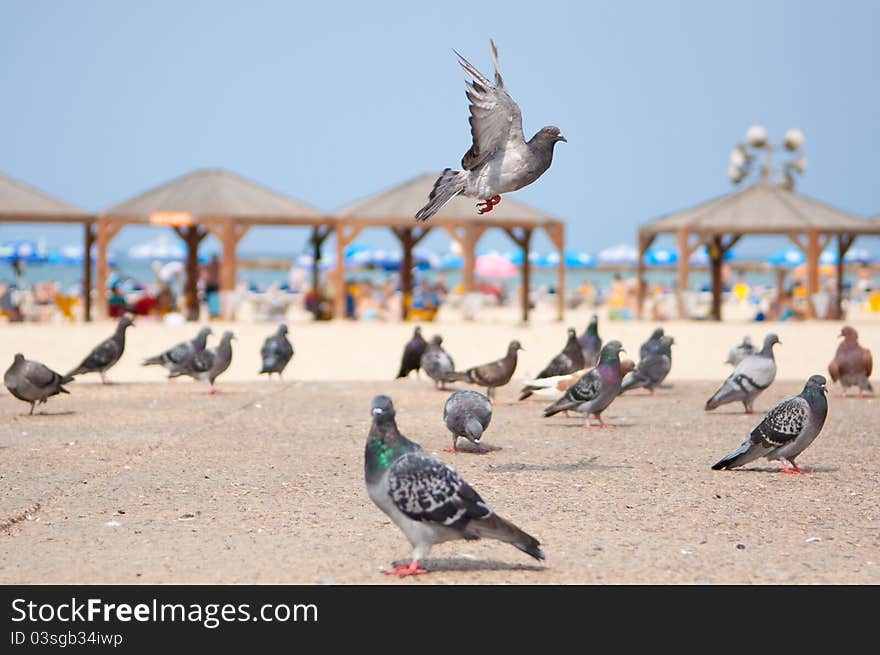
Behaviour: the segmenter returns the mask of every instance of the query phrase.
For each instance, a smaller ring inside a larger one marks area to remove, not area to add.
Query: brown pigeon
[[[874,394],[869,379],[872,372],[872,356],[870,350],[861,346],[858,342],[858,332],[850,326],[844,326],[838,336],[843,338],[837,349],[836,353],[828,368],[832,380],[841,384],[842,388],[841,396],[845,396],[849,386],[859,386],[859,397],[863,397],[865,391]]]

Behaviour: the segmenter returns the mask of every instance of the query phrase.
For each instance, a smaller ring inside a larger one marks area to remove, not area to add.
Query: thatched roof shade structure
[[[198,319],[197,283],[198,271],[197,253],[200,242],[210,233],[216,235],[222,246],[220,284],[225,316],[231,315],[231,295],[235,288],[237,268],[237,244],[252,226],[307,226],[313,229],[313,243],[319,252],[321,244],[333,228],[334,220],[313,207],[228,171],[219,169],[195,170],[107,209],[97,220],[96,240],[98,245],[98,289],[105,293],[108,274],[107,261],[107,248],[111,240],[127,224],[142,224],[172,227],[187,244],[187,319]],[[317,256],[312,277],[317,278]]]
[[[0,173],[0,222],[17,223],[39,222],[44,223],[81,223],[84,227],[83,296],[84,316],[88,322],[91,318],[91,262],[90,253],[92,232],[91,226],[95,217],[87,212],[73,205],[51,196],[31,186]]]
[[[638,230],[640,302],[644,294],[644,254],[659,234],[672,234],[676,236],[679,254],[678,265],[678,288],[680,293],[687,291],[689,271],[688,258],[697,248],[706,244],[711,262],[713,295],[712,318],[721,319],[721,268],[723,255],[745,235],[784,235],[805,253],[807,265],[807,291],[810,298],[819,290],[819,256],[832,238],[837,238],[839,255],[838,274],[838,303],[843,287],[843,257],[858,235],[880,234],[880,226],[840,209],[791,190],[762,181],[746,188],[737,190],[691,208],[661,217],[642,225]]]
[[[465,294],[475,289],[474,270],[476,244],[488,228],[503,229],[524,252],[522,291],[522,321],[528,321],[529,305],[530,267],[528,253],[532,236],[536,229],[544,229],[560,254],[557,289],[557,317],[562,320],[564,308],[565,270],[564,258],[565,223],[546,213],[506,197],[490,212],[480,215],[475,206],[476,200],[459,196],[447,203],[439,212],[423,224],[414,219],[415,212],[425,204],[439,173],[427,173],[346,206],[336,212],[337,225],[336,316],[344,310],[345,288],[344,249],[363,229],[371,227],[389,227],[402,245],[401,281],[404,294],[403,311],[405,319],[412,288],[413,247],[434,228],[444,229],[461,244],[463,259],[462,282]]]

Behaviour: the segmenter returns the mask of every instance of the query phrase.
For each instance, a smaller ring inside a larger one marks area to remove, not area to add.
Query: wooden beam
[[[363,225],[354,225],[341,222],[337,224],[336,237],[336,266],[334,280],[335,291],[334,304],[334,319],[345,319],[346,298],[345,275],[345,249],[357,236],[363,229]]]
[[[92,223],[88,221],[84,223],[84,249],[83,272],[82,296],[83,306],[83,317],[85,322],[91,322],[92,318],[92,303],[91,298],[92,286],[92,272],[91,251],[94,240],[94,228]]]
[[[836,294],[834,310],[834,315],[828,317],[839,320],[843,320],[843,312],[842,303],[844,288],[844,281],[845,265],[844,258],[857,237],[853,235],[838,234],[838,258],[836,274]]]
[[[724,253],[722,236],[713,236],[708,248],[711,266],[712,294],[711,318],[716,321],[722,321],[722,295],[723,291],[722,272],[723,257]]]
[[[689,259],[692,252],[690,245],[690,240],[691,236],[687,229],[683,228],[678,231],[677,236],[677,240],[679,256],[677,267],[678,271],[677,286],[677,292],[676,296],[679,315],[682,318],[689,318],[688,313],[688,306],[686,302],[686,298],[689,287]],[[702,244],[702,241],[698,239],[695,248]]]
[[[403,255],[400,270],[400,276],[402,300],[401,305],[401,320],[407,320],[412,300],[414,281],[412,270],[414,265],[413,256],[413,249],[430,231],[431,227],[393,227],[392,231],[402,246]]]
[[[196,224],[184,228],[174,227],[174,231],[184,240],[187,246],[186,263],[186,274],[185,293],[186,297],[185,318],[188,322],[198,321],[200,310],[198,295],[198,282],[199,274],[198,249],[201,242],[209,233],[207,229],[200,225]]]
[[[109,277],[108,247],[112,240],[124,226],[125,222],[104,216],[97,218],[95,229],[95,240],[97,248],[96,265],[96,291],[97,305],[95,315],[100,318],[106,318],[109,313],[107,303],[107,284]]]
[[[808,309],[810,317],[817,318],[817,314],[813,299],[814,294],[818,293],[819,289],[819,260],[821,253],[821,248],[820,235],[817,229],[812,229],[807,233],[808,241],[808,245],[806,255],[807,279],[807,291]]]
[[[328,226],[321,226],[317,225],[313,227],[312,234],[310,241],[313,248],[312,256],[313,258],[311,275],[313,314],[314,320],[320,320],[321,316],[320,311],[320,304],[322,300],[322,296],[320,286],[320,277],[319,264],[322,254],[322,244],[333,230]]]

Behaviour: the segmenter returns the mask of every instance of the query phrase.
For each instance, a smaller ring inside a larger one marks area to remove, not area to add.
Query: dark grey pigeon
[[[231,340],[235,338],[231,331],[226,331],[222,335],[220,343],[215,347],[205,349],[197,353],[185,363],[181,373],[210,384],[210,394],[217,393],[213,381],[228,368],[231,362],[232,355]]]
[[[14,361],[4,374],[4,384],[13,396],[31,404],[30,416],[34,413],[35,403],[46,403],[48,397],[61,393],[69,393],[62,385],[73,381],[74,377],[61,375],[39,362],[25,359],[23,354],[19,353],[14,356]]]
[[[427,346],[420,360],[420,366],[431,379],[434,380],[435,388],[444,389],[450,375],[454,372],[454,363],[451,357],[442,347],[443,338],[439,335],[435,335]]]
[[[586,373],[573,385],[567,389],[561,398],[544,410],[544,416],[548,417],[563,411],[574,410],[581,412],[585,419],[585,428],[592,428],[589,419],[590,414],[594,414],[600,423],[599,428],[614,428],[612,424],[606,424],[601,417],[601,413],[608,407],[619,394],[622,380],[620,353],[624,351],[620,342],[613,339],[603,346],[597,366]]]
[[[745,335],[741,343],[733,347],[730,351],[727,359],[724,363],[730,364],[734,366],[750,355],[754,354],[755,350],[754,346],[749,335]]]
[[[488,397],[478,392],[470,390],[452,392],[444,406],[443,418],[447,428],[451,431],[453,444],[451,452],[464,452],[486,453],[490,451],[480,446],[480,441],[484,432],[489,426],[492,416],[492,403]],[[457,442],[460,437],[464,437],[478,448],[473,450],[461,451],[457,450]]]
[[[620,393],[624,393],[629,390],[639,388],[647,388],[654,396],[656,387],[664,381],[671,369],[671,346],[674,342],[673,337],[664,335],[655,342],[651,344],[646,353],[634,370],[628,374],[623,380]]]
[[[839,381],[842,387],[842,396],[846,396],[848,387],[855,386],[859,388],[859,396],[863,397],[865,390],[873,395],[873,389],[869,380],[873,367],[871,351],[859,344],[857,331],[850,326],[844,326],[838,336],[843,338],[836,351],[835,355],[828,368],[831,379],[835,382]]]
[[[407,377],[414,369],[418,375],[421,364],[421,357],[427,347],[427,343],[422,336],[421,330],[421,326],[416,326],[414,330],[413,337],[407,342],[402,356],[400,368],[396,378],[402,378]]]
[[[517,352],[523,349],[518,341],[514,340],[509,343],[507,354],[500,359],[481,365],[470,368],[462,372],[454,372],[448,375],[448,381],[456,381],[461,380],[487,388],[487,394],[490,398],[494,397],[494,389],[507,384],[513,376],[517,363]]]
[[[541,379],[570,374],[583,369],[585,365],[583,354],[576,332],[573,328],[569,328],[567,341],[562,351],[552,359],[548,365],[537,375],[536,379]],[[542,386],[525,385],[521,390],[519,400],[523,400],[531,396],[535,390]]]
[[[288,364],[294,354],[294,350],[287,337],[288,329],[285,324],[281,324],[274,335],[267,337],[261,349],[262,367],[259,374],[268,373],[270,380],[273,373],[277,373],[281,379],[283,371]]]
[[[142,366],[161,365],[169,371],[168,378],[182,376],[182,370],[196,353],[205,349],[208,336],[212,334],[212,329],[205,325],[193,339],[178,344],[158,355],[144,360]]]
[[[706,403],[705,410],[711,410],[727,403],[739,401],[743,403],[746,413],[750,414],[754,412],[753,405],[756,398],[774,382],[777,369],[772,346],[780,342],[776,334],[768,334],[765,338],[763,347],[761,351],[742,360],[722,385]]]
[[[813,375],[807,381],[803,390],[799,395],[781,402],[772,409],[736,450],[711,467],[715,470],[735,468],[751,462],[761,457],[765,457],[769,460],[780,460],[783,466],[782,473],[809,473],[810,469],[802,469],[796,466],[795,458],[809,446],[822,430],[827,415],[826,380],[822,375]]]
[[[102,342],[92,350],[79,366],[70,371],[67,375],[71,377],[90,372],[99,372],[103,384],[107,384],[106,371],[117,363],[123,354],[125,346],[125,332],[127,328],[134,325],[131,316],[125,315],[118,322],[117,327],[113,335]]]
[[[649,353],[658,351],[662,349],[660,342],[660,340],[664,335],[664,329],[661,327],[657,327],[652,333],[648,340],[641,345],[639,353],[640,360],[646,358]]]
[[[508,92],[500,72],[496,45],[490,40],[495,76],[494,84],[458,53],[459,63],[473,81],[466,82],[468,99],[470,103],[470,121],[473,144],[461,160],[462,170],[445,169],[434,185],[427,204],[416,214],[416,220],[425,221],[458,194],[485,201],[477,204],[480,214],[488,212],[501,202],[501,194],[515,191],[536,181],[551,166],[555,144],[560,141],[568,141],[555,126],[544,127],[527,142],[524,139],[521,111]]]
[[[581,346],[585,364],[586,367],[592,367],[596,365],[602,348],[602,341],[598,333],[598,316],[594,314],[589,324],[583,333],[579,336],[578,340]]]
[[[537,559],[545,559],[537,540],[495,513],[473,488],[469,485],[449,466],[424,451],[420,445],[408,439],[397,429],[394,405],[388,396],[378,396],[373,399],[371,408],[372,422],[365,448],[365,478],[368,494],[373,501],[403,532],[413,547],[412,561],[407,565],[399,564],[385,573],[401,576],[428,573],[421,565],[434,544],[452,540],[489,538],[506,542]]]

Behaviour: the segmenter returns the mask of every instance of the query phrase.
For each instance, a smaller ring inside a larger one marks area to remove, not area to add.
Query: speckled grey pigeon
[[[14,356],[14,361],[4,374],[4,384],[13,396],[31,404],[30,416],[34,413],[35,403],[46,403],[48,397],[61,393],[70,393],[61,385],[74,381],[73,376],[63,376],[39,362],[25,359],[24,355],[19,353]]]
[[[443,338],[439,335],[434,335],[421,357],[420,364],[421,368],[434,382],[435,388],[444,389],[448,380],[448,376],[454,372],[454,363],[451,357],[442,347]]]
[[[621,394],[629,390],[639,388],[646,388],[655,396],[655,388],[663,382],[671,370],[671,346],[674,342],[673,337],[664,335],[654,342],[646,349],[646,353],[633,371],[626,375],[621,386]]]
[[[749,335],[745,335],[741,343],[733,347],[730,351],[727,359],[723,362],[735,366],[748,356],[754,354],[755,350],[754,346]]]
[[[410,372],[416,371],[418,378],[418,374],[421,364],[421,357],[427,347],[427,343],[422,336],[421,330],[421,326],[416,326],[412,337],[406,344],[401,360],[400,368],[396,378],[403,378],[408,376]]]
[[[106,371],[116,364],[122,356],[125,346],[125,332],[128,327],[135,326],[130,315],[124,315],[118,322],[114,334],[96,346],[78,366],[66,375],[71,377],[91,372],[99,372],[103,384],[107,384]]]
[[[262,366],[259,374],[268,373],[270,380],[273,373],[277,373],[281,379],[283,376],[283,371],[288,364],[294,354],[294,350],[290,342],[287,337],[288,329],[285,324],[280,324],[276,333],[266,338],[261,349]]]
[[[487,388],[487,394],[490,398],[494,397],[494,389],[507,384],[513,376],[517,363],[517,354],[518,350],[524,350],[518,341],[514,340],[509,343],[507,354],[500,359],[481,365],[470,368],[462,372],[453,372],[447,376],[449,382],[461,380]]]
[[[850,326],[844,326],[838,336],[843,338],[828,368],[831,379],[835,382],[839,381],[842,387],[842,396],[846,395],[848,386],[857,386],[859,390],[859,396],[863,397],[865,390],[873,395],[873,389],[869,381],[872,370],[872,356],[870,350],[861,346],[858,341],[858,332]]]
[[[144,360],[142,366],[161,365],[169,371],[168,378],[182,376],[182,369],[195,354],[205,349],[208,336],[212,334],[212,329],[205,325],[193,339],[180,343],[158,355]]]
[[[646,358],[649,353],[658,351],[662,349],[660,342],[660,340],[664,335],[664,329],[661,327],[657,327],[652,333],[647,341],[640,346],[639,356],[641,360]]]
[[[415,215],[417,220],[424,221],[431,217],[458,194],[485,201],[477,205],[480,214],[488,212],[501,202],[501,194],[515,191],[536,181],[551,166],[555,144],[560,141],[568,141],[555,126],[544,127],[527,142],[524,140],[521,111],[508,92],[500,72],[495,44],[490,39],[490,44],[495,72],[494,84],[458,53],[459,63],[473,81],[466,82],[468,99],[470,103],[470,121],[473,144],[461,160],[462,170],[445,169],[434,185],[427,204]]]
[[[736,450],[711,467],[716,470],[730,469],[744,465],[761,457],[782,462],[784,473],[807,473],[811,470],[798,468],[794,459],[809,446],[822,430],[827,415],[826,380],[822,375],[813,375],[807,381],[803,390],[799,395],[781,402],[772,409]]]
[[[443,417],[447,428],[451,431],[453,444],[450,452],[466,452],[485,453],[490,451],[480,446],[480,441],[484,432],[489,426],[492,416],[492,403],[488,397],[478,392],[470,390],[452,392],[444,406]],[[457,442],[460,437],[464,437],[476,446],[476,449],[467,451],[458,451]]]
[[[566,375],[585,368],[584,358],[576,332],[573,328],[569,328],[567,341],[562,351],[552,359],[546,367],[535,377],[540,380],[561,375]],[[535,390],[543,387],[526,384],[520,391],[519,400],[523,400],[531,396]]]
[[[578,340],[581,346],[585,364],[586,367],[592,367],[596,365],[602,348],[602,341],[598,333],[598,316],[594,314],[589,324],[583,333],[579,336]]]
[[[586,428],[592,428],[589,419],[590,414],[594,414],[599,422],[599,428],[613,428],[614,426],[603,421],[601,414],[619,394],[622,380],[620,353],[624,351],[620,342],[613,340],[605,344],[602,348],[597,366],[586,373],[573,385],[567,389],[561,398],[544,410],[544,416],[548,417],[562,411],[575,410],[584,414]]]
[[[766,335],[762,350],[743,359],[721,386],[706,403],[705,410],[711,410],[730,402],[741,401],[744,406],[746,413],[750,414],[754,412],[753,404],[758,395],[770,386],[775,378],[777,368],[772,347],[780,342],[776,334],[771,334]]]
[[[228,368],[231,362],[232,355],[231,340],[235,338],[231,331],[225,331],[222,336],[220,342],[216,347],[208,348],[197,353],[185,363],[181,373],[210,384],[210,394],[217,393],[213,381]]]
[[[536,559],[545,559],[537,540],[495,513],[471,486],[466,483],[453,469],[424,451],[421,446],[400,434],[395,419],[395,409],[389,396],[374,397],[371,408],[372,422],[365,446],[365,478],[368,494],[373,501],[403,532],[413,547],[412,561],[408,565],[400,564],[385,573],[401,576],[417,575],[428,572],[421,564],[434,544],[450,540],[490,538],[509,543]]]

